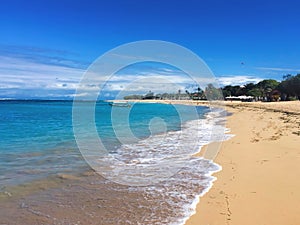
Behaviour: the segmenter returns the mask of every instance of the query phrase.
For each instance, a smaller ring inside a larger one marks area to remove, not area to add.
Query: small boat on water
[[[111,106],[124,107],[131,107],[131,105],[127,102],[109,102],[110,107]]]

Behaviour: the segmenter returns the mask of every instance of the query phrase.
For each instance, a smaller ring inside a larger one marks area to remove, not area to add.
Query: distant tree
[[[231,91],[227,89],[222,89],[223,96],[226,97],[231,96]]]
[[[245,85],[246,91],[251,90],[255,88],[256,88],[256,84],[252,83],[249,83]]]
[[[167,93],[163,93],[161,96],[162,99],[169,99],[169,94]]]
[[[273,90],[277,88],[280,83],[278,81],[271,79],[268,79],[261,81],[256,85],[257,87],[262,89],[266,91],[268,90],[266,89],[270,89]]]
[[[282,81],[278,87],[278,89],[279,89],[286,100],[288,100],[291,98],[295,97],[299,99],[300,101],[300,74],[297,74],[295,77],[289,74],[283,77],[287,78],[286,79]]]
[[[200,87],[198,87],[197,90],[198,94],[199,93],[202,91]]]
[[[300,99],[300,74],[298,74],[293,78],[292,83],[293,87],[292,87],[294,91],[295,96],[299,97],[298,98],[299,101]]]
[[[243,95],[245,94],[243,89],[242,87],[237,85],[235,86],[228,85],[223,88],[222,89],[222,90],[224,97],[231,96],[236,96]]]
[[[283,75],[283,80],[287,80],[293,76],[290,74],[286,74],[288,75]]]
[[[204,91],[205,95],[208,100],[224,100],[223,94],[221,89],[219,88],[214,87],[214,85],[212,84],[208,84]]]
[[[151,90],[142,98],[145,99],[154,99],[155,97],[153,92],[151,92]]]
[[[197,88],[197,92],[199,99],[205,99],[204,91],[199,87]]]
[[[179,88],[178,93],[178,98],[180,101],[181,90]]]
[[[185,90],[186,94],[188,95],[190,99],[192,98],[191,93],[187,90]]]
[[[141,95],[127,95],[129,96],[124,96],[124,100],[137,100],[142,99],[143,96]]]
[[[258,97],[262,96],[262,93],[260,89],[258,88],[254,88],[252,89],[247,91],[246,95],[251,96]]]
[[[261,81],[256,85],[257,87],[261,92],[263,97],[267,98],[268,102],[269,101],[271,100],[271,96],[270,95],[273,90],[277,89],[280,83],[277,81],[273,79],[266,79],[262,81]]]
[[[155,99],[162,99],[162,95],[160,94],[156,94],[155,97]]]

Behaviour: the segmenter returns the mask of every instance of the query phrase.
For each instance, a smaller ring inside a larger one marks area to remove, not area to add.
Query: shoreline
[[[108,206],[105,202],[109,202],[113,201],[116,205],[118,201],[114,197],[116,193],[112,190],[105,190],[111,188],[104,183],[102,188],[104,189],[109,197],[105,196],[105,200],[102,205],[102,200],[104,196],[99,197],[100,204],[96,205],[86,196],[84,196],[86,192],[90,192],[92,197],[96,196],[95,184],[98,188],[97,180],[96,184],[95,182],[97,174],[92,172],[92,176],[83,177],[81,180],[77,175],[59,174],[51,178],[49,177],[35,182],[31,182],[27,184],[23,184],[15,188],[8,187],[0,198],[4,201],[0,202],[5,209],[0,215],[8,225],[13,215],[23,215],[17,221],[26,220],[25,224],[32,224],[31,222],[35,220],[45,223],[52,224],[50,221],[54,218],[57,219],[62,219],[64,215],[63,215],[52,206],[69,207],[67,203],[76,201],[76,205],[85,205],[85,207],[90,208],[100,217],[109,212],[104,208]],[[137,196],[144,197],[137,191],[133,196],[135,200],[130,199],[133,194],[126,189],[123,195],[133,204],[140,204],[144,199],[138,200]],[[78,212],[75,215],[72,211],[64,213],[70,217],[70,222],[74,215],[75,216],[83,215]],[[156,194],[152,195],[148,195],[147,199],[152,196],[152,204],[160,204],[160,201],[153,201],[156,200]],[[173,215],[173,211],[177,211],[177,206],[173,204],[174,209],[165,211],[162,213],[171,212],[169,215]],[[79,197],[70,196],[77,193],[80,188],[84,190]],[[116,184],[112,184],[116,191],[122,191],[121,187]],[[208,179],[209,187],[204,183],[203,187],[207,187],[211,188],[211,184]],[[57,200],[49,199],[47,196],[53,196],[54,199],[58,196]],[[136,213],[139,218],[145,214],[136,212]],[[134,208],[137,210],[144,210],[145,207]],[[72,209],[77,210],[81,210],[72,205]],[[194,202],[196,206],[198,198],[195,198]],[[49,201],[49,204],[43,204],[43,201]],[[145,202],[145,206],[148,206],[149,202]],[[195,152],[200,148],[194,148]],[[64,198],[62,193],[67,194]],[[180,209],[185,210],[185,207],[181,207]],[[183,180],[179,180],[180,185]],[[181,221],[183,225],[185,219]],[[88,221],[88,218],[83,218],[87,221]],[[194,124],[186,126],[189,127]],[[188,187],[187,190],[191,190]],[[186,219],[190,216],[189,214]],[[6,202],[5,200],[10,200]]]
[[[225,142],[213,142],[201,148],[195,155],[207,159],[206,151],[210,147],[214,148],[222,146],[214,162],[221,167],[219,171],[210,173],[215,179],[209,187],[196,198],[190,207],[196,210],[183,220],[181,224],[205,225],[210,224],[221,225],[260,224],[283,224],[285,218],[289,219],[289,225],[300,224],[300,197],[298,189],[300,190],[300,184],[297,180],[300,175],[300,152],[297,148],[300,142],[300,108],[300,102],[274,103],[212,102],[184,101],[148,101],[153,103],[198,105],[211,107],[226,106],[228,122],[225,127],[230,128],[230,133],[235,135]],[[80,179],[76,176],[65,174],[57,174],[48,184],[38,181],[33,184],[35,191],[40,192],[50,187],[82,185]],[[93,170],[82,174],[86,180],[93,180]],[[11,197],[9,192],[5,191],[1,197],[6,199]],[[287,184],[289,193],[284,193],[285,189],[280,182]],[[273,210],[273,206],[282,202],[286,204]],[[30,211],[26,204],[22,202],[20,207]],[[14,199],[16,192],[21,191],[17,189],[12,192]],[[278,219],[278,215],[284,210],[284,215]],[[278,189],[280,190],[279,201],[277,201]],[[287,153],[286,149],[281,147],[286,147],[292,151]],[[285,210],[292,210],[289,216]],[[30,187],[21,187],[29,191]],[[295,170],[291,175],[289,170]],[[286,174],[288,174],[288,179],[285,179]],[[287,196],[289,201],[284,201]],[[269,211],[273,212],[268,216]],[[82,195],[82,200],[86,199]]]
[[[235,136],[227,141],[223,142],[221,151],[214,162],[222,166],[222,170],[214,174],[217,179],[210,190],[201,198],[196,208],[196,212],[187,220],[186,225],[204,225],[208,224],[212,225],[269,224],[288,224],[293,225],[300,224],[300,183],[298,179],[300,176],[300,152],[299,148],[300,140],[300,101],[295,102],[253,103],[231,102],[226,102],[226,110],[233,114],[228,117],[227,126]]]

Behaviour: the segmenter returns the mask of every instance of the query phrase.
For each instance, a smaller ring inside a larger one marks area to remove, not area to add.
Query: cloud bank
[[[220,85],[220,86],[233,85],[243,85],[249,83],[257,83],[262,80],[264,79],[256,76],[244,75],[224,75],[217,78],[217,79]]]
[[[146,62],[139,65],[132,65],[124,68],[113,75],[106,81],[100,73],[93,74],[92,78],[86,82],[80,83],[88,64],[60,56],[70,54],[61,51],[26,47],[11,46],[6,48],[1,48],[0,53],[0,99],[5,98],[28,99],[72,99],[76,93],[76,89],[80,88],[78,95],[87,99],[91,96],[97,96],[101,89],[100,96],[104,99],[112,99],[118,96],[123,96],[129,94],[144,94],[150,91],[157,93],[176,93],[179,89],[183,92],[187,89],[190,91],[196,90],[198,86],[187,74],[176,68],[169,65],[150,62]],[[260,77],[247,75],[225,75],[217,77],[217,81],[220,86],[233,85],[241,85],[252,82],[256,83],[262,80]],[[207,83],[210,81],[203,77],[203,82]],[[262,69],[272,69],[276,70],[277,68],[259,68]]]

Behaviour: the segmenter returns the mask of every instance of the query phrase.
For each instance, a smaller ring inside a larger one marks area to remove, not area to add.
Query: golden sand
[[[228,118],[227,125],[236,136],[228,141],[223,143],[221,150],[215,161],[223,167],[223,170],[215,175],[218,179],[208,193],[200,199],[200,202],[197,207],[197,212],[187,221],[186,225],[296,225],[300,225],[300,115],[300,101],[294,102],[262,103],[249,103],[227,102],[227,110],[234,114]]]

